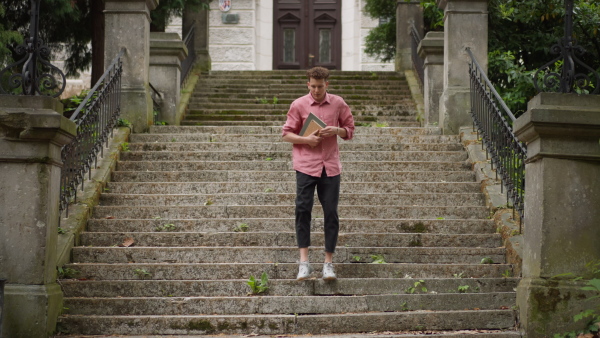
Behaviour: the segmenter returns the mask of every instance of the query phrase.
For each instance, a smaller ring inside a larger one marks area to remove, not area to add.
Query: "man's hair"
[[[327,82],[329,75],[329,70],[323,67],[315,67],[310,69],[306,72],[309,82],[311,78],[316,79],[318,80],[323,79]]]

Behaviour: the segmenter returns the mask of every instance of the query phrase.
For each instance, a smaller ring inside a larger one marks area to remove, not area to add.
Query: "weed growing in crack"
[[[372,262],[370,263],[375,264],[387,264],[383,255],[379,254],[375,255],[371,255]]]
[[[256,294],[265,293],[268,289],[268,277],[266,273],[267,272],[263,272],[261,276],[260,280],[255,279],[255,278],[252,274],[246,284],[250,287],[252,294]]]
[[[249,230],[249,226],[245,223],[241,223],[232,230],[235,232],[247,232]]]
[[[137,274],[138,278],[139,278],[143,280],[152,276],[153,275],[144,269],[138,268],[133,271],[136,276]]]
[[[158,226],[154,229],[159,232],[165,231],[170,232],[171,232],[176,230],[176,226],[174,224],[170,223],[166,224],[160,226]]]
[[[419,280],[415,282],[414,282],[413,286],[406,289],[406,293],[410,294],[419,293],[419,291],[424,292],[422,293],[427,293],[428,291],[427,287],[425,285],[425,281],[423,280]]]

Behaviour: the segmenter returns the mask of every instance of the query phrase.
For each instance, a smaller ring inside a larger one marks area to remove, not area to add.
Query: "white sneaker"
[[[310,275],[314,270],[310,264],[309,262],[300,262],[299,267],[299,272],[297,276],[297,280],[299,281],[304,280],[310,277]]]
[[[323,280],[335,280],[337,279],[336,275],[334,271],[333,264],[331,263],[324,263],[323,268]]]

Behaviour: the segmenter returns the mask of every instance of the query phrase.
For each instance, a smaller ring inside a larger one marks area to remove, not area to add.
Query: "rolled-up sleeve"
[[[289,110],[287,114],[287,119],[282,129],[282,137],[291,132],[292,133],[297,134],[300,132],[302,124],[301,116],[296,105],[294,101],[291,105]]]
[[[350,109],[348,105],[344,102],[339,115],[339,121],[340,127],[346,129],[346,136],[341,139],[347,140],[351,140],[354,135],[355,126],[353,117]]]

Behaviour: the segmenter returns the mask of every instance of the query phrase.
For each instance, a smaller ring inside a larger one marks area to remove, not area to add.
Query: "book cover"
[[[325,128],[327,125],[315,115],[311,112],[310,112],[299,134],[301,136],[307,136],[318,130]]]

